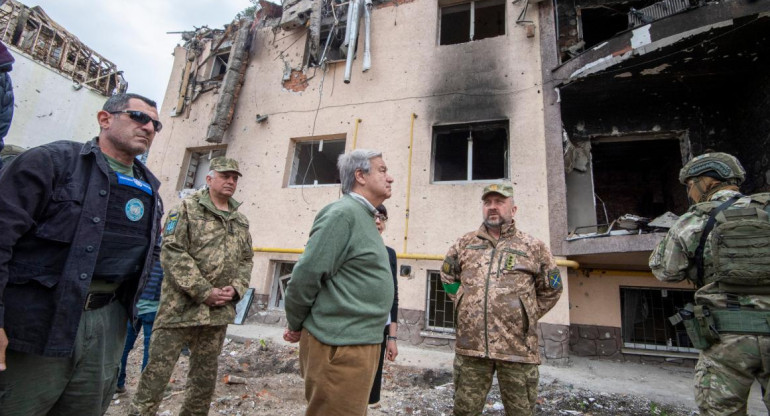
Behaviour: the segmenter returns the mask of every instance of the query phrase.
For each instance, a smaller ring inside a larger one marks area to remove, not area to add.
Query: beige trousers
[[[308,405],[305,416],[366,416],[369,395],[377,368],[381,344],[342,346],[325,345],[303,328],[300,340],[300,370],[305,382],[305,395]]]

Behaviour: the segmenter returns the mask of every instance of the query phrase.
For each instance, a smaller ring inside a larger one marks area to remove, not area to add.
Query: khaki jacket
[[[448,251],[441,273],[442,281],[455,306],[456,354],[515,362],[540,364],[537,331],[538,320],[556,304],[562,292],[561,276],[555,260],[544,243],[527,234],[516,229],[515,222],[503,228],[499,241],[489,235],[484,225],[460,238]]]
[[[230,285],[236,290],[238,299],[244,296],[249,284],[253,254],[248,219],[236,210],[240,204],[231,198],[229,202],[230,212],[227,216],[214,207],[206,188],[183,200],[181,204],[169,212],[164,228],[164,238],[161,254],[161,262],[165,273],[162,285],[160,305],[154,326],[159,328],[210,325],[227,325],[234,320],[236,299],[224,306],[210,307],[204,303],[213,289]]]

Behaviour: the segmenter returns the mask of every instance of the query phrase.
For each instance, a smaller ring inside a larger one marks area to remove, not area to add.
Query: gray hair
[[[156,102],[138,94],[128,93],[123,93],[121,94],[117,94],[110,96],[103,106],[102,110],[109,112],[115,112],[124,110],[128,107],[128,103],[130,99],[136,99],[140,100],[144,102],[148,105],[152,107],[157,109],[157,105]]]
[[[214,170],[211,170],[207,173],[206,177],[209,177],[213,179],[216,177],[215,172]]]
[[[346,154],[340,155],[338,159],[337,165],[339,172],[341,184],[341,189],[343,194],[347,194],[351,192],[355,181],[355,175],[356,171],[360,170],[364,173],[369,173],[371,166],[370,161],[372,158],[381,157],[382,153],[375,150],[357,149]]]

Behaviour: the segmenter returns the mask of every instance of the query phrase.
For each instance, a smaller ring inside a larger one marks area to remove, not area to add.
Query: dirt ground
[[[282,416],[303,415],[305,406],[303,383],[298,371],[298,349],[294,346],[279,345],[268,340],[233,342],[228,339],[219,358],[219,375],[210,415],[271,415]],[[453,391],[451,371],[393,365],[386,362],[382,400],[379,404],[371,406],[368,415],[451,415]],[[698,413],[682,406],[664,405],[647,398],[621,394],[596,393],[557,381],[543,382],[542,377],[535,415],[631,415],[649,415],[690,416]],[[115,396],[107,415],[115,416],[127,414],[129,404],[137,385],[142,356],[142,344],[139,339],[129,358],[126,393]],[[189,361],[187,357],[181,356],[177,365],[158,414],[164,416],[177,415],[184,397],[184,388]],[[496,384],[488,397],[484,415],[505,415]],[[230,382],[235,384],[224,383],[225,376],[230,376]]]

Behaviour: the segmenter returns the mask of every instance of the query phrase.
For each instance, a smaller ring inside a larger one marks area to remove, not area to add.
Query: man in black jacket
[[[8,73],[12,70],[12,66],[15,60],[4,44],[0,41],[0,151],[2,151],[4,144],[3,138],[6,136],[9,130],[14,110],[14,97],[11,78]],[[0,159],[0,170],[3,166],[3,161]],[[0,1],[1,5],[4,1]]]
[[[106,410],[115,387],[126,330],[126,318],[136,319],[136,302],[159,251],[157,244],[163,207],[158,194],[159,180],[135,157],[147,151],[155,135],[161,129],[155,102],[136,94],[120,94],[110,97],[96,116],[100,126],[100,135],[87,143],[60,141],[30,149],[13,160],[0,174],[0,325],[0,407],[4,416],[50,415],[102,415]]]

